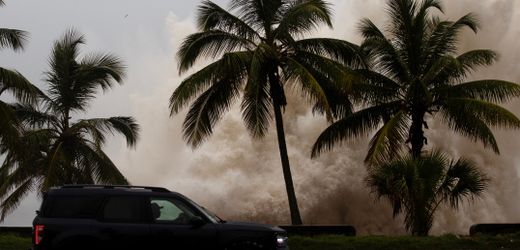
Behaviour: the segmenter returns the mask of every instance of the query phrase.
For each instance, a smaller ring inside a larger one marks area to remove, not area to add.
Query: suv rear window
[[[52,197],[48,197],[46,207],[42,216],[52,218],[95,218],[102,201],[102,197],[94,196],[54,196]]]
[[[123,197],[110,197],[105,204],[103,211],[103,220],[107,221],[118,222],[125,222],[129,223],[142,221],[142,198],[135,196],[127,196]]]

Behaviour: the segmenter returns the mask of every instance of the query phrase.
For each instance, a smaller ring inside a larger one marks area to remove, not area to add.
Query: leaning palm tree
[[[339,62],[346,64],[355,62],[356,46],[340,40],[320,38],[298,40],[321,24],[331,25],[329,4],[322,0],[275,0],[269,1],[247,0],[232,0],[228,11],[209,1],[204,1],[198,9],[197,22],[199,31],[187,37],[178,52],[179,72],[184,73],[203,57],[217,60],[188,77],[177,88],[172,95],[170,101],[171,115],[176,114],[196,97],[190,107],[183,125],[184,138],[194,148],[198,146],[212,134],[214,126],[237,100],[241,96],[242,117],[249,132],[255,139],[264,136],[274,116],[278,138],[279,148],[292,222],[294,224],[302,224],[295,194],[287,152],[282,115],[282,111],[287,104],[285,90],[289,86],[300,88],[309,102],[313,103],[315,110],[325,113],[330,118],[350,110],[348,105],[340,105],[346,98],[336,98],[342,95],[340,85],[349,81]]]
[[[421,236],[427,236],[434,220],[434,215],[439,206],[446,203],[455,209],[459,207],[460,202],[466,198],[473,198],[481,195],[487,186],[488,179],[476,167],[474,163],[466,159],[460,159],[456,161],[450,161],[448,157],[435,151],[416,157],[408,154],[388,163],[377,166],[369,171],[368,184],[377,195],[388,199],[392,203],[394,216],[404,212],[405,227],[414,235]]]
[[[124,136],[129,146],[134,146],[138,138],[138,126],[132,117],[119,117],[84,119],[73,119],[72,117],[85,112],[99,90],[106,90],[121,82],[124,75],[124,67],[120,59],[110,54],[91,54],[80,58],[79,53],[80,45],[84,44],[84,38],[75,31],[71,29],[59,40],[54,45],[50,59],[50,70],[46,73],[47,93],[41,95],[38,106],[17,104],[14,108],[22,127],[22,139],[23,151],[8,151],[4,162],[0,169],[0,221],[19,204],[20,200],[30,191],[38,191],[40,194],[53,186],[68,184],[127,184],[128,182],[102,148],[106,141],[106,134],[118,133]]]
[[[9,93],[14,96],[17,100],[26,102],[29,101],[34,101],[38,92],[36,88],[24,77],[18,72],[0,67],[0,97],[5,93]],[[15,117],[9,104],[0,99],[0,144],[9,144],[10,147],[13,147],[18,136],[17,126]],[[28,34],[27,32],[15,29],[0,28],[0,50],[8,48],[18,51],[23,49],[27,40]],[[4,6],[4,2],[0,0],[0,6]]]
[[[468,14],[455,21],[444,21],[437,17],[429,15],[432,9],[443,10],[439,0],[390,0],[388,10],[390,20],[386,34],[368,19],[362,20],[360,29],[364,39],[362,47],[367,59],[368,68],[356,70],[372,88],[366,93],[366,104],[364,108],[332,124],[319,136],[312,150],[313,157],[332,148],[336,143],[376,131],[372,138],[366,159],[367,163],[382,163],[387,162],[407,148],[415,158],[419,158],[427,140],[424,135],[424,130],[428,128],[427,120],[440,118],[448,127],[459,133],[491,148],[498,154],[500,150],[490,127],[520,128],[520,120],[513,114],[497,104],[520,96],[520,86],[514,83],[500,80],[487,80],[465,81],[468,75],[481,66],[489,66],[497,60],[497,54],[490,50],[473,50],[457,55],[458,36],[463,28],[468,28],[477,33],[479,26],[474,14]]]

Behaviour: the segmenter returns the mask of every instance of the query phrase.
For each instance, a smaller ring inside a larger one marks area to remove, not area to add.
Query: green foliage
[[[320,250],[324,249],[331,250],[393,250],[397,249],[404,250],[497,250],[511,250],[520,248],[520,237],[517,235],[483,236],[473,237],[461,237],[453,235],[445,235],[437,237],[414,237],[398,236],[394,237],[382,236],[371,236],[349,237],[333,235],[311,237],[295,236],[289,236],[290,248],[296,250]],[[23,250],[28,249],[31,245],[31,239],[26,237],[21,237],[14,235],[0,235],[0,249],[11,250]]]
[[[405,227],[414,235],[427,235],[432,225],[435,213],[440,204],[447,203],[456,210],[463,198],[472,198],[481,195],[487,186],[488,179],[478,169],[473,162],[466,159],[460,159],[456,161],[450,161],[448,157],[438,152],[433,152],[419,158],[409,155],[403,156],[388,163],[373,167],[369,171],[368,184],[377,195],[388,199],[392,205],[394,216],[405,213]]]
[[[5,155],[5,159],[0,168],[0,221],[18,206],[22,198],[31,191],[36,191],[40,194],[51,187],[67,184],[127,184],[129,183],[102,149],[106,141],[106,135],[119,134],[124,136],[129,146],[135,146],[138,139],[139,126],[133,117],[120,117],[81,119],[73,119],[72,116],[85,112],[99,90],[106,90],[113,87],[115,83],[121,83],[124,76],[124,67],[119,58],[109,54],[90,54],[80,59],[79,46],[84,43],[84,38],[75,31],[70,30],[54,44],[49,62],[51,68],[46,73],[47,93],[40,92],[36,103],[13,104],[9,106],[19,123],[20,139],[19,146],[15,149],[0,143],[0,153]]]
[[[170,99],[171,114],[174,115],[191,103],[184,125],[184,137],[192,147],[197,147],[213,132],[213,128],[234,102],[238,100],[240,92],[243,92],[242,106],[242,114],[247,127],[253,137],[261,137],[265,135],[272,119],[272,111],[275,98],[283,107],[285,103],[284,85],[291,84],[299,86],[305,97],[316,106],[316,110],[324,113],[331,117],[333,112],[346,107],[349,103],[337,97],[339,87],[350,81],[349,75],[342,69],[340,62],[348,64],[360,61],[357,50],[357,46],[340,40],[323,38],[296,40],[314,29],[321,24],[331,25],[329,4],[320,0],[296,1],[292,0],[274,1],[261,5],[251,0],[235,0],[231,2],[232,8],[228,11],[209,1],[204,1],[199,7],[197,15],[198,32],[187,37],[182,44],[177,54],[179,61],[179,72],[183,73],[203,58],[218,59],[212,63],[188,77],[175,90]]]
[[[435,237],[417,237],[397,236],[393,237],[383,236],[370,236],[350,237],[332,235],[328,236],[318,236],[314,237],[292,236],[289,237],[289,242],[291,249],[302,250],[322,250],[320,249],[334,250],[393,250],[397,249],[402,250],[485,250],[504,249],[511,250],[520,248],[520,237],[517,235],[505,235],[493,237],[489,236],[469,237],[463,237],[452,235],[446,235]]]
[[[342,64],[361,65],[358,46],[341,40],[324,38],[300,39],[323,24],[332,27],[330,5],[324,0],[281,0],[267,1],[245,0],[231,0],[230,9],[226,10],[210,1],[203,1],[198,9],[197,16],[198,32],[190,35],[184,40],[177,54],[181,74],[193,67],[195,63],[203,59],[215,60],[214,62],[185,78],[172,94],[170,100],[171,116],[175,115],[183,108],[190,105],[183,126],[183,135],[188,144],[194,148],[198,147],[213,133],[213,129],[233,104],[241,98],[242,118],[251,136],[255,138],[264,137],[272,121],[276,122],[282,162],[293,222],[300,224],[299,214],[293,189],[289,163],[286,150],[281,109],[287,105],[285,93],[286,88],[299,89],[306,100],[313,105],[315,111],[326,115],[329,120],[350,113],[352,104],[347,98],[353,78],[351,72],[343,68]]]
[[[17,235],[9,234],[0,234],[0,249],[5,250],[23,250],[30,249],[32,246],[32,241],[30,237],[21,237]]]
[[[498,152],[498,146],[491,129],[496,127],[520,129],[520,120],[512,113],[497,104],[508,101],[520,96],[520,86],[516,83],[491,79],[465,82],[466,78],[479,67],[492,65],[496,60],[498,55],[490,50],[480,49],[468,51],[457,56],[458,36],[464,27],[476,32],[480,28],[474,14],[468,14],[455,21],[445,21],[429,13],[433,10],[442,10],[441,2],[437,0],[420,1],[412,0],[390,0],[388,6],[389,24],[385,30],[380,30],[371,20],[363,19],[359,29],[364,38],[361,48],[364,54],[366,67],[354,70],[363,84],[356,85],[352,88],[364,97],[363,108],[335,122],[320,135],[313,148],[312,155],[317,156],[322,152],[330,149],[342,141],[371,134],[375,130],[366,159],[367,164],[381,164],[408,149],[418,158],[427,142],[423,130],[428,129],[427,118],[440,119],[453,130]]]
[[[24,102],[34,102],[38,91],[24,76],[17,71],[0,67],[0,97],[5,93],[9,93],[18,100]],[[9,104],[0,99],[0,145],[12,147],[16,147],[19,139],[18,123]],[[14,29],[0,28],[0,50],[6,49],[11,49],[17,51],[22,50],[27,41],[28,33],[24,31]],[[0,7],[4,6],[4,2],[0,0]]]
[[[18,50],[22,50],[28,39],[28,33],[24,31],[15,29],[0,28],[0,49],[9,48],[10,48],[16,51]]]

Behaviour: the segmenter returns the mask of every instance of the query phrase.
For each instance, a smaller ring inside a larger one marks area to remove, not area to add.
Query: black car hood
[[[229,230],[237,230],[258,231],[263,231],[278,232],[282,233],[286,231],[276,226],[269,225],[265,224],[252,223],[246,222],[242,222],[228,221],[223,223],[219,224],[219,227]]]

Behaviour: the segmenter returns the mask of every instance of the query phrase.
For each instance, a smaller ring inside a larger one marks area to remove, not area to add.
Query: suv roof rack
[[[111,189],[118,188],[139,189],[144,189],[149,190],[155,192],[171,192],[168,189],[160,187],[142,186],[122,185],[100,185],[90,184],[87,184],[83,185],[65,185],[58,188],[98,188]]]

